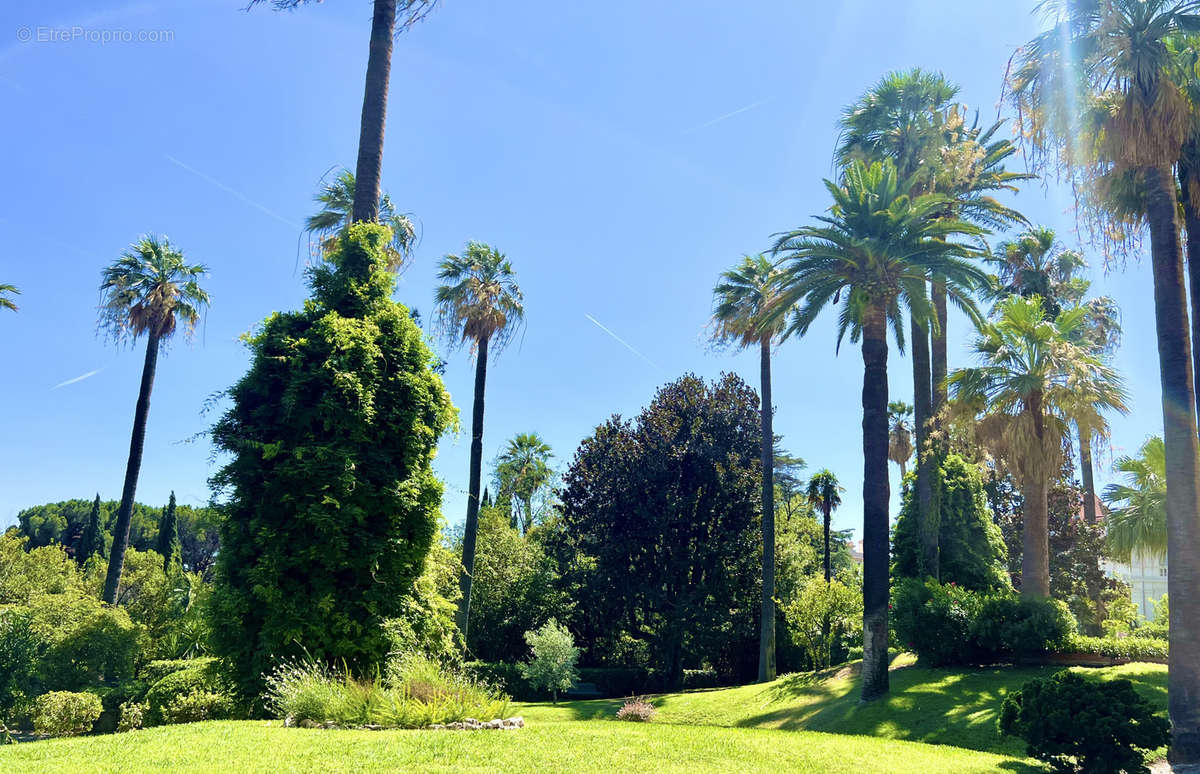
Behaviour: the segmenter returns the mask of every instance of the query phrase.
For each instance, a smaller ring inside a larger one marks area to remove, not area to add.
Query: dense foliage
[[[1085,772],[1089,774],[1142,774],[1149,771],[1144,761],[1144,752],[1161,747],[1169,741],[1169,725],[1166,719],[1155,714],[1149,702],[1135,691],[1130,681],[1122,679],[1100,682],[1069,671],[1063,671],[1049,678],[1031,680],[1004,700],[999,721],[1000,731],[1026,740],[1028,754],[1051,765],[1058,773]]]
[[[565,476],[562,497],[562,531],[578,552],[579,582],[572,628],[590,651],[616,655],[623,649],[625,665],[646,665],[649,647],[667,675],[668,685],[681,685],[684,667],[733,659],[732,653],[744,654],[754,637],[757,605],[759,445],[758,398],[740,378],[729,374],[710,386],[695,376],[684,377],[661,388],[650,405],[631,422],[614,416],[583,442]]]
[[[281,659],[309,656],[365,670],[381,664],[390,646],[384,622],[401,614],[435,538],[442,486],[430,470],[435,444],[455,416],[447,393],[433,369],[433,356],[407,309],[389,299],[396,280],[387,270],[388,229],[360,223],[344,230],[339,248],[308,272],[313,295],[300,312],[274,313],[248,342],[253,356],[250,371],[229,391],[233,404],[213,429],[213,441],[232,458],[213,479],[227,498],[213,603],[215,651],[233,664],[241,692],[256,696],[263,676]]]
[[[579,656],[579,651],[570,632],[554,620],[550,620],[540,628],[526,632],[525,638],[530,654],[529,660],[522,667],[522,673],[532,688],[550,690],[554,704],[559,692],[569,690],[577,678],[576,664]]]
[[[1002,535],[988,508],[981,473],[977,467],[954,453],[943,456],[938,465],[931,465],[933,499],[936,515],[932,520],[938,527],[939,563],[939,580],[973,590],[987,591],[1011,588],[1006,565],[1007,551]],[[895,526],[893,538],[893,572],[897,578],[920,578],[922,547],[916,500],[915,477],[909,476],[903,492],[901,510]]]

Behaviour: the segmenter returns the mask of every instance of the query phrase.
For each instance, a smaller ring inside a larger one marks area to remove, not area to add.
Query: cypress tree
[[[172,490],[168,505],[163,511],[159,522],[156,549],[163,557],[165,572],[169,573],[172,563],[181,565],[181,551],[180,540],[176,510],[176,497]]]
[[[101,526],[100,519],[101,502],[99,494],[97,493],[87,522],[82,532],[76,553],[76,558],[79,564],[85,563],[87,559],[94,555],[106,557],[105,540],[104,532]]]

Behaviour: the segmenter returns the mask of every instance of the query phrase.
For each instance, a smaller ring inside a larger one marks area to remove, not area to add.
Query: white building
[[[1156,556],[1140,550],[1134,553],[1129,564],[1119,563],[1105,559],[1104,568],[1106,574],[1124,581],[1130,585],[1132,601],[1142,616],[1148,620],[1153,620],[1155,615],[1154,603],[1159,602],[1167,592],[1167,577],[1168,569],[1166,556]]]

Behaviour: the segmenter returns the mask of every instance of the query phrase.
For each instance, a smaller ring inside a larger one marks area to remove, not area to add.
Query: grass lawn
[[[258,721],[200,723],[150,729],[133,733],[35,742],[0,748],[0,771],[66,774],[157,772],[214,772],[222,774],[305,772],[499,772],[525,773],[642,771],[657,772],[749,772],[934,774],[1033,771],[1020,763],[1000,756],[954,748],[820,733],[605,722],[548,721],[517,731],[444,732],[440,731],[353,731],[288,729]]]
[[[833,668],[824,672],[787,675],[771,683],[657,696],[650,698],[659,710],[654,723],[817,731],[888,738],[954,746],[1023,757],[1025,745],[1018,739],[1001,736],[995,726],[1004,697],[1033,677],[1048,676],[1062,667],[1001,667],[967,670],[959,668],[929,669],[915,666],[913,657],[903,654],[892,663],[889,697],[866,705],[859,705],[859,678],[855,668]],[[1163,713],[1166,709],[1166,666],[1140,663],[1081,671],[1108,679],[1126,677]],[[518,705],[518,710],[530,721],[611,718],[622,701],[600,700],[568,703]]]
[[[939,772],[1036,772],[1023,757],[1021,742],[1000,737],[994,725],[1003,697],[1032,677],[1053,673],[1056,668],[923,669],[904,656],[893,664],[890,697],[865,706],[857,703],[858,676],[853,668],[835,668],[822,673],[785,676],[770,684],[656,696],[659,714],[651,724],[622,723],[612,719],[621,701],[604,700],[547,704],[516,704],[510,714],[524,714],[528,725],[524,730],[467,732],[303,730],[260,721],[212,722],[157,728],[126,734],[43,741],[0,747],[0,771],[57,774],[100,772],[322,772],[506,772],[539,774],[618,771],[689,772],[705,771],[935,774]],[[1165,666],[1133,664],[1090,672],[1106,679],[1125,677],[1165,712]]]

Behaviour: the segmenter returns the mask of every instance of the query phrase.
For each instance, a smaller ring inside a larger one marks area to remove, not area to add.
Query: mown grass
[[[873,703],[860,704],[857,664],[821,672],[787,675],[769,684],[651,696],[658,711],[653,723],[815,731],[886,738],[960,747],[1012,756],[1024,756],[1024,744],[1016,738],[1000,736],[995,723],[1005,696],[1032,678],[1049,676],[1062,667],[998,667],[975,669],[931,669],[915,666],[912,656],[902,655],[892,665],[889,696]],[[1126,678],[1161,711],[1166,709],[1166,666],[1139,663],[1101,669],[1080,670],[1102,679]],[[612,718],[621,701],[601,700],[581,702],[518,705],[518,709],[531,721]]]
[[[547,721],[518,731],[477,731],[473,732],[320,730],[286,728],[257,721],[225,721],[161,727],[125,734],[43,741],[0,748],[0,771],[46,774],[106,774],[118,772],[236,772],[243,774],[296,772],[349,773],[398,772],[499,772],[524,773],[646,771],[681,774],[701,771],[857,774],[876,772],[887,774],[973,774],[1035,771],[1019,761],[974,751],[887,740],[804,732],[784,733],[763,729],[696,727],[650,724]]]

